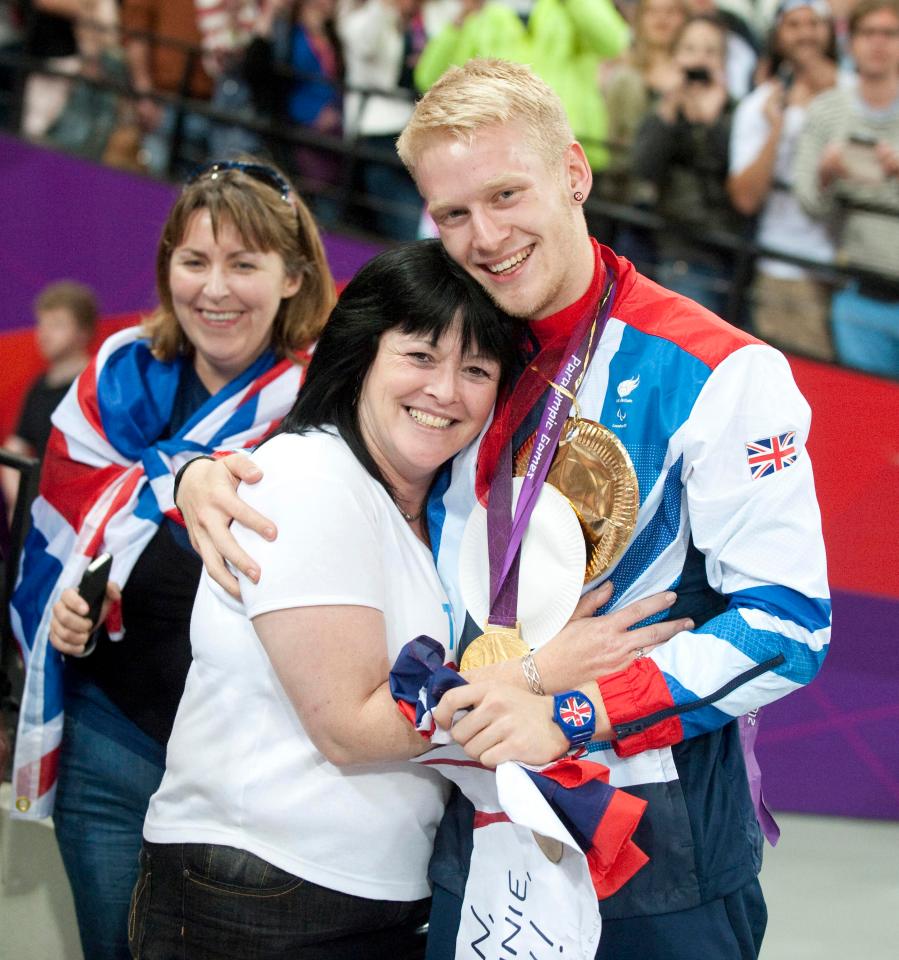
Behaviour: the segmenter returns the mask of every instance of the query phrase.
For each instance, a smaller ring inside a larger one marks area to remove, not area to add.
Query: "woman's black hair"
[[[500,392],[521,365],[526,325],[501,311],[478,284],[447,256],[439,240],[425,240],[393,247],[367,263],[344,289],[316,346],[303,385],[294,406],[282,422],[279,433],[302,433],[329,425],[335,426],[356,457],[372,476],[393,493],[366,446],[359,426],[357,402],[366,376],[375,359],[382,334],[392,329],[426,338],[435,344],[446,331],[458,325],[463,355],[475,344],[479,353],[500,363]]]

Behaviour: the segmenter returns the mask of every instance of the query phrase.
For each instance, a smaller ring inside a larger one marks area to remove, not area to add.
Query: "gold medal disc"
[[[532,831],[533,836],[538,846],[549,861],[555,864],[559,863],[562,858],[564,850],[563,844],[556,839],[540,834],[536,831]]]
[[[473,639],[466,649],[459,664],[460,671],[481,667],[523,656],[530,652],[530,648],[521,636],[520,627],[504,627],[488,623],[483,634]]]
[[[639,493],[637,476],[628,452],[620,441],[611,431],[594,421],[568,418],[546,479],[568,499],[578,517],[587,547],[587,560],[584,583],[592,581],[609,569],[626,549],[635,528],[639,503]],[[517,453],[514,470],[516,477],[526,473],[533,444],[532,437]]]

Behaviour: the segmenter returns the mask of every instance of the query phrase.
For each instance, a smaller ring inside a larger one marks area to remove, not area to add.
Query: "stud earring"
[[[575,191],[573,195],[574,200],[579,203],[584,200],[584,194],[580,191]]]

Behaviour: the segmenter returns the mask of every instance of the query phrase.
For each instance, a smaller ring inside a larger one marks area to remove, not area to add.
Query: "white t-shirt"
[[[825,224],[809,217],[802,209],[794,194],[784,189],[773,188],[760,212],[756,237],[758,243],[769,248],[824,263],[832,262],[834,254],[833,246]],[[764,113],[764,106],[773,89],[771,83],[766,81],[740,102],[733,119],[730,144],[730,174],[738,174],[748,167],[759,155],[770,133],[770,125]],[[805,119],[806,108],[794,105],[786,109],[775,161],[774,180],[791,186],[794,180],[794,165],[799,136]],[[759,260],[759,272],[782,279],[799,279],[807,273],[800,267],[770,258]]]
[[[264,612],[310,605],[363,605],[383,611],[390,662],[407,641],[426,633],[450,649],[449,605],[428,548],[414,535],[383,487],[372,479],[339,436],[318,432],[305,435],[278,435],[252,455],[265,474],[261,482],[241,488],[242,498],[277,523],[279,537],[271,543],[234,524],[236,539],[259,562],[262,573],[258,586],[241,577],[242,603],[231,598],[203,572],[191,622],[192,662],[168,747],[166,774],[150,805],[144,828],[145,839],[158,843],[212,843],[242,848],[293,874],[338,891],[371,898],[407,901],[429,896],[426,872],[436,828],[445,805],[447,786],[443,777],[408,761],[368,767],[338,768],[326,760],[309,740],[253,628],[251,618]]]

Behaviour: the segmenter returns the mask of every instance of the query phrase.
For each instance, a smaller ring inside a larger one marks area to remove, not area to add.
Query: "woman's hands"
[[[89,605],[75,588],[67,588],[53,606],[50,627],[49,639],[52,646],[62,654],[78,657],[82,656],[93,632],[104,622],[111,604],[121,600],[121,590],[118,584],[111,581],[107,583],[105,597],[98,622],[94,624],[88,619]]]
[[[723,70],[709,71],[708,80],[691,80],[683,73],[680,82],[673,86],[662,96],[657,107],[657,113],[667,124],[675,124],[679,113],[690,123],[711,126],[717,122],[727,104],[728,94]]]
[[[493,686],[482,682],[453,688],[444,695],[433,716],[441,727],[450,729],[453,739],[465,750],[466,754],[486,766],[495,767],[508,759],[535,765],[550,763],[566,753],[570,745],[563,732],[553,720],[553,697],[536,695],[510,686]],[[453,724],[453,718],[458,710],[469,711]]]
[[[611,598],[612,584],[607,582],[582,597],[568,625],[533,655],[547,696],[536,696],[525,687],[520,661],[513,660],[464,674],[470,683],[446,692],[434,714],[435,719],[472,758],[491,768],[508,759],[540,766],[565,754],[570,744],[553,719],[553,694],[576,688],[587,692],[596,710],[596,739],[610,739],[612,733],[596,679],[629,667],[632,663],[681,632],[695,627],[691,619],[666,620],[631,630],[636,623],[669,609],[677,597],[669,591],[646,597],[599,617],[593,614]],[[453,723],[458,711],[467,711]]]
[[[605,676],[628,667],[636,657],[645,655],[680,632],[694,628],[693,621],[688,619],[658,622],[634,629],[634,624],[669,609],[676,599],[676,594],[668,591],[637,600],[611,613],[598,617],[593,614],[612,597],[612,584],[608,581],[581,598],[570,621],[557,635],[533,655],[546,692],[551,693],[571,689],[586,681]]]
[[[178,490],[177,504],[184,517],[191,543],[202,559],[206,570],[217,583],[232,596],[239,599],[240,595],[238,581],[226,567],[227,560],[254,582],[258,582],[260,572],[257,564],[238,544],[229,529],[233,519],[267,539],[274,540],[277,532],[273,523],[241,500],[236,492],[239,482],[254,483],[262,479],[262,471],[247,455],[236,454],[219,460],[199,459],[191,463],[182,475]]]

